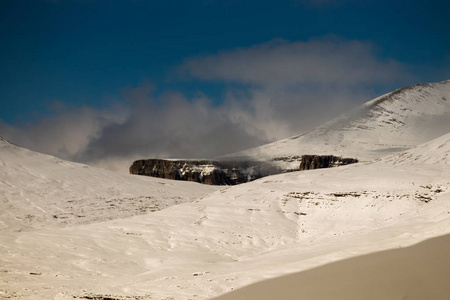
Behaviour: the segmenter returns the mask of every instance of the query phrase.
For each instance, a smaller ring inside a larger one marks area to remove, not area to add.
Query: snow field
[[[0,238],[1,249],[2,283],[0,290],[6,293],[20,295],[25,299],[70,299],[92,295],[138,296],[142,299],[206,299],[259,280],[306,269],[341,259],[380,250],[406,246],[421,240],[449,232],[450,224],[450,175],[447,164],[438,163],[398,165],[392,156],[386,161],[358,164],[335,168],[283,174],[264,178],[247,184],[224,188],[194,201],[169,207],[163,210],[128,218],[62,228],[46,228],[19,232],[5,231]],[[444,152],[445,147],[436,148]]]

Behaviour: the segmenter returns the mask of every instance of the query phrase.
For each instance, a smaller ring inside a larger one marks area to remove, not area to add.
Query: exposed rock
[[[331,155],[303,155],[300,166],[300,170],[306,170],[333,167],[350,164],[359,162],[354,158],[344,158]]]
[[[233,185],[248,182],[266,176],[281,173],[281,169],[268,163],[257,161],[226,161],[202,160],[198,161],[192,160],[173,160],[151,159],[145,160],[138,160],[134,162],[130,168],[130,174],[143,175],[168,179],[191,181],[212,185]]]
[[[349,158],[345,158],[329,155],[325,156],[311,155],[303,155],[299,169],[293,170],[288,170],[280,168],[269,162],[242,160],[231,161],[227,160],[218,161],[214,160],[174,160],[154,159],[138,160],[133,163],[130,168],[130,174],[149,176],[168,179],[190,181],[211,185],[234,185],[251,181],[263,177],[291,171],[306,170],[312,169],[333,167],[358,162],[358,159]],[[280,161],[288,158],[279,158]]]

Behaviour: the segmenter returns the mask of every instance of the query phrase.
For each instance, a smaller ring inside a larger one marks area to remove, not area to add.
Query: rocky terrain
[[[138,160],[133,163],[130,168],[130,174],[143,175],[168,179],[190,181],[211,185],[234,185],[251,181],[262,177],[282,173],[281,169],[266,162],[252,161],[235,161],[193,160],[175,160],[153,159],[148,159],[144,160]]]
[[[331,155],[303,155],[301,159],[301,163],[299,168],[301,171],[314,169],[334,167],[350,164],[358,162],[358,159],[350,158],[344,158]]]
[[[167,179],[197,182],[210,185],[234,185],[249,182],[263,177],[292,171],[307,170],[340,166],[358,162],[358,159],[348,158],[344,158],[331,155],[303,155],[301,158],[301,163],[299,167],[289,170],[284,170],[273,163],[258,161],[236,161],[198,160],[173,160],[155,159],[137,160],[129,167],[130,174],[148,176]]]

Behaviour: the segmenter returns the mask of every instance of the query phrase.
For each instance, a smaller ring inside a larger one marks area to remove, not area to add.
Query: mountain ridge
[[[134,174],[223,185],[242,183],[269,175],[280,173],[313,168],[320,165],[331,165],[327,163],[323,164],[318,161],[334,158],[346,158],[352,161],[371,161],[378,158],[412,148],[450,130],[450,94],[450,80],[437,83],[424,83],[403,87],[369,101],[306,133],[275,142],[217,158],[207,162],[198,162],[191,160],[180,160],[176,162],[169,160],[143,159],[135,161],[130,168],[130,173]],[[317,162],[304,164],[305,156]],[[260,172],[262,163],[270,172]],[[250,171],[254,176],[245,176]],[[186,174],[185,169],[191,169]],[[205,181],[201,179],[205,174]]]
[[[403,87],[369,101],[347,113],[339,116],[328,122],[308,132],[278,141],[224,156],[228,158],[233,157],[247,157],[255,159],[274,161],[278,158],[285,157],[300,156],[304,154],[331,155],[351,157],[364,161],[369,161],[375,159],[410,148],[446,133],[450,127],[450,79],[436,83],[424,83]],[[284,168],[288,169],[290,165],[285,163]],[[294,164],[300,164],[297,159]]]

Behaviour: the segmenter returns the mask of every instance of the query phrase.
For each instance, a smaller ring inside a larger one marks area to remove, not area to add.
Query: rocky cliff
[[[302,155],[301,160],[300,169],[292,169],[287,170],[276,166],[272,163],[257,161],[243,160],[231,161],[225,160],[221,161],[213,160],[180,160],[148,159],[138,160],[133,163],[129,170],[131,174],[149,176],[168,179],[190,181],[212,185],[234,185],[251,181],[263,177],[291,171],[304,170],[333,167],[358,162],[358,159],[348,158],[344,158],[331,155]]]
[[[254,161],[230,161],[200,160],[175,160],[153,159],[148,159],[144,160],[138,160],[133,163],[130,168],[130,174],[143,175],[168,179],[191,181],[213,185],[233,185],[248,182],[266,176],[281,173],[281,169],[264,162]]]
[[[306,170],[333,167],[350,164],[359,162],[358,160],[353,158],[344,158],[331,155],[303,155],[301,161],[299,169],[302,170]]]

